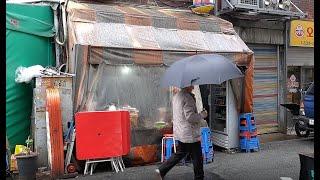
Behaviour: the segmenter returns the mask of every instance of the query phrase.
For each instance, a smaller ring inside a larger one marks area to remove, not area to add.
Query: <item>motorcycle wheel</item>
[[[310,131],[308,130],[302,130],[300,127],[300,125],[298,121],[295,125],[295,131],[298,137],[308,137],[310,135]]]

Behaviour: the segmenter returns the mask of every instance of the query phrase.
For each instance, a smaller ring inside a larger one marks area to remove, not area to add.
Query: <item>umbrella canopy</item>
[[[227,58],[221,55],[215,54],[199,54],[201,55],[196,55],[185,58],[174,63],[167,69],[164,75],[161,80],[161,86],[166,87],[173,86],[181,88],[187,87],[191,85],[214,84],[220,84],[225,81],[236,78],[243,77],[243,74],[233,62]]]

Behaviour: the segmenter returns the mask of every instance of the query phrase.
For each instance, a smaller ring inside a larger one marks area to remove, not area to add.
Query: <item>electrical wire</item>
[[[157,4],[161,3],[161,4],[174,8],[187,8],[190,4],[190,3],[186,1],[182,1],[176,2],[178,1],[163,0],[155,0]]]

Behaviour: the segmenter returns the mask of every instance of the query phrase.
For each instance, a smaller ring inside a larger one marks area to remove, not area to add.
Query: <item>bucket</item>
[[[16,155],[17,162],[19,174],[19,179],[22,180],[27,180],[36,179],[37,165],[37,154],[33,153],[29,155]]]

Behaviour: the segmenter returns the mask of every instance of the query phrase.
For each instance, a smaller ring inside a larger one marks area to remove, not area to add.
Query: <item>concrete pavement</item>
[[[230,154],[222,152],[215,152],[214,162],[204,166],[205,172],[205,179],[208,180],[214,179],[215,180],[273,180],[278,180],[282,177],[289,177],[293,179],[299,179],[300,163],[298,153],[314,153],[314,143],[313,138],[308,138],[306,139],[297,139],[271,142],[262,144],[260,152],[250,153],[238,153]],[[150,166],[132,167],[125,170],[126,171],[121,173],[105,172],[97,172],[91,176],[89,175],[84,176],[80,175],[75,179],[81,180],[84,179],[100,180],[98,179],[123,180],[152,180],[156,178],[154,170],[158,165],[152,165]],[[188,164],[187,166],[176,166],[170,171],[164,179],[167,180],[174,180],[178,179],[189,180],[193,180],[193,171],[192,164]]]

